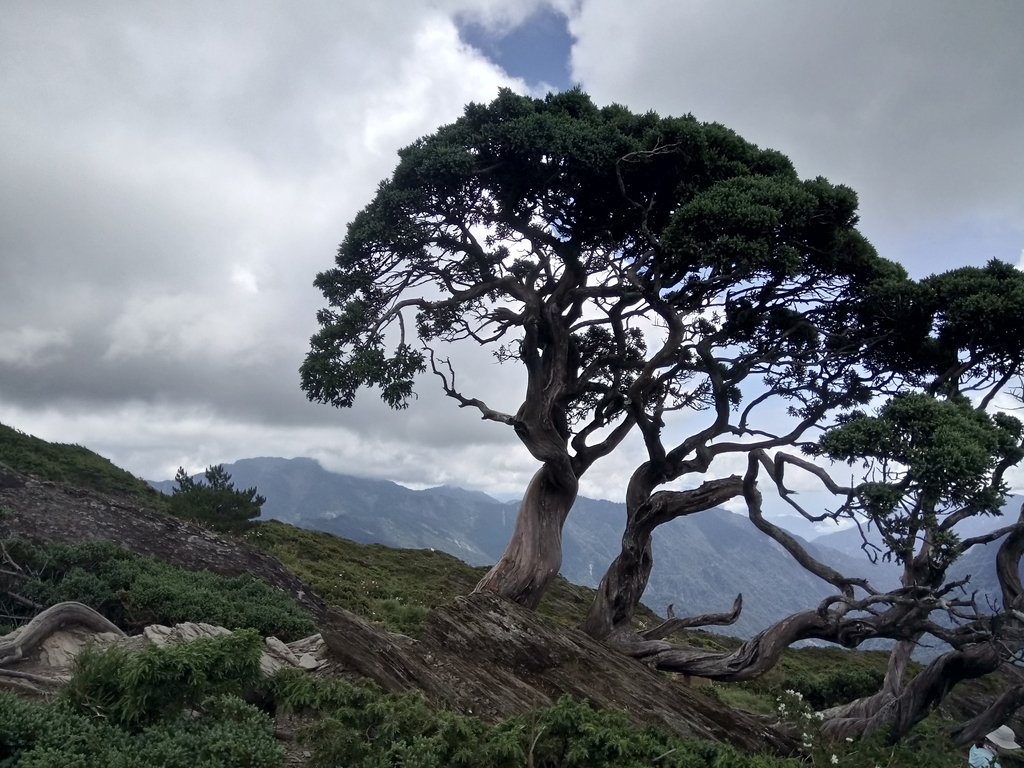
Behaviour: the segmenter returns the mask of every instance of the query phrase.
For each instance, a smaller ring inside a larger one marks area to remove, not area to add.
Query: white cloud
[[[509,430],[445,400],[427,375],[408,411],[393,415],[368,391],[350,412],[306,403],[296,374],[323,299],[310,284],[328,266],[349,221],[394,167],[398,148],[458,117],[465,102],[490,100],[500,86],[526,87],[457,39],[456,15],[500,33],[545,6],[570,14],[574,75],[601,102],[720,120],[751,139],[789,153],[804,174],[824,174],[861,191],[868,232],[880,247],[928,237],[928,266],[1001,256],[1014,260],[1024,239],[1024,155],[1017,151],[1024,107],[1016,4],[992,4],[980,9],[942,0],[890,6],[787,0],[784,11],[764,3],[637,0],[627,14],[611,0],[506,3],[490,0],[287,3],[277,0],[55,3],[12,0],[0,26],[0,299],[0,421],[49,439],[87,445],[140,475],[169,478],[178,464],[193,468],[258,454],[312,456],[337,469],[424,485],[446,482],[503,493],[521,492],[535,465]],[[462,386],[502,410],[516,409],[522,374],[472,349],[454,349]],[[619,499],[643,448],[633,440],[591,470],[581,485],[586,495]],[[960,225],[965,254],[950,255],[950,222]]]

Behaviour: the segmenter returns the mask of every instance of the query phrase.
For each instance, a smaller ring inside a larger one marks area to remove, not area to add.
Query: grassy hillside
[[[244,537],[275,557],[318,592],[328,603],[342,607],[377,621],[394,631],[413,635],[429,610],[458,596],[468,594],[486,572],[486,568],[469,566],[451,555],[437,551],[395,549],[377,545],[363,545],[324,532],[301,529],[275,521],[265,521]],[[542,602],[539,611],[560,625],[575,626],[582,620],[594,597],[594,590],[578,586],[558,577]],[[652,625],[660,620],[642,605],[637,620],[643,625]]]
[[[34,475],[40,478],[73,486],[87,488],[107,493],[125,494],[142,505],[162,507],[165,503],[165,497],[150,487],[145,481],[118,467],[109,460],[86,448],[75,444],[51,443],[0,423],[0,463],[22,473]]]
[[[963,756],[944,739],[944,713],[936,713],[897,750],[879,743],[817,744],[801,762],[739,755],[717,745],[674,740],[634,729],[613,713],[597,715],[577,703],[565,703],[491,727],[470,718],[428,711],[417,697],[387,697],[342,682],[276,679],[262,696],[280,710],[298,712],[307,726],[301,741],[314,751],[309,765],[524,765],[528,760],[555,768],[603,766],[754,767],[830,766],[909,768],[925,762],[934,768],[952,768],[963,763]],[[281,561],[332,605],[345,607],[400,633],[414,634],[431,608],[469,592],[484,573],[446,554],[427,550],[399,550],[361,544],[272,521],[259,524],[243,537]],[[116,620],[130,615],[167,621],[204,618],[228,624],[222,616],[177,616],[179,604],[219,610],[211,594],[228,594],[228,603],[251,599],[262,606],[258,614],[234,619],[234,625],[261,628],[270,600],[242,583],[198,581],[178,574],[169,575],[153,564],[103,547],[31,552],[7,542],[8,551],[31,567],[40,582],[30,596],[39,602],[95,597]],[[797,711],[793,727],[813,729],[808,710],[842,702],[874,689],[885,671],[886,654],[810,648],[788,650],[780,664],[763,678],[747,684],[709,685],[699,690],[738,708],[788,719]],[[0,716],[21,752],[5,752],[4,728],[0,728],[0,765],[118,764],[110,756],[97,763],[97,753],[69,761],[65,745],[114,744],[128,756],[153,739],[127,725],[91,739],[71,735],[94,729],[95,687],[108,687],[124,660],[92,662],[99,666],[72,687],[85,703],[71,721],[66,703],[54,709],[31,708],[0,695]],[[141,481],[95,453],[77,445],[51,444],[0,424],[0,463],[51,481],[129,496],[145,506],[162,508],[162,497]],[[159,717],[153,726],[170,765],[192,765],[194,756],[225,742],[224,727],[238,743],[259,744],[261,758],[215,758],[204,766],[282,765],[267,722],[240,701],[211,703],[204,688],[188,702],[212,733],[200,743],[193,723]],[[579,624],[591,602],[593,591],[558,579],[539,610],[565,627]],[[206,661],[196,656],[185,661],[173,655],[146,663],[165,677],[154,677],[152,695],[159,698],[167,688],[166,680]],[[707,632],[691,632],[686,639],[694,645],[725,651],[741,641]],[[993,677],[970,686],[966,693],[993,692],[1002,684]],[[248,695],[245,682],[225,689],[229,695]],[[650,625],[659,619],[645,609],[637,622]],[[49,733],[65,734],[51,744],[43,737]],[[142,602],[152,594],[162,602]],[[117,685],[137,685],[119,677]],[[959,719],[972,714],[960,707]]]

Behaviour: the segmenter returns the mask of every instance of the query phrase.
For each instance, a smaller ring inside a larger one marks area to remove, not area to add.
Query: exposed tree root
[[[122,630],[93,609],[81,603],[68,601],[56,604],[39,613],[26,625],[15,632],[0,638],[0,666],[12,663],[22,659],[31,654],[44,640],[55,632],[69,625],[79,625],[95,632],[111,632],[123,636]]]
[[[835,717],[823,721],[823,730],[827,735],[838,738],[866,736],[882,733],[892,742],[899,741],[939,703],[957,683],[984,675],[997,669],[1003,661],[994,644],[977,644],[964,651],[952,651],[937,658],[896,694],[885,699],[875,711],[859,716]],[[1006,709],[1004,715],[1012,710]]]

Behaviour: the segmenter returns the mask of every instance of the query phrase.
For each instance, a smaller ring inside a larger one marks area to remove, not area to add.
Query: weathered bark
[[[975,717],[954,728],[950,735],[956,745],[963,745],[974,743],[985,735],[1006,722],[1012,714],[1024,705],[1024,684],[1019,684],[1008,689],[999,696],[984,710]]]
[[[0,666],[17,662],[32,652],[38,645],[55,632],[68,625],[80,625],[94,632],[110,632],[124,636],[122,630],[90,607],[77,602],[62,602],[48,608],[33,618],[29,623],[12,633],[0,638]]]
[[[530,608],[537,607],[547,588],[558,573],[562,562],[562,528],[578,492],[578,480],[572,472],[560,471],[551,464],[545,464],[534,476],[521,503],[514,530],[505,551],[499,560],[476,586],[474,592],[492,592]]]
[[[415,643],[408,637],[388,633],[370,624],[357,615],[342,608],[328,608],[327,625],[322,628],[321,634],[328,649],[347,666],[353,669],[361,675],[373,680],[389,693],[399,693],[419,689],[431,691],[438,687],[441,683],[429,668],[410,650]]]
[[[789,616],[744,643],[732,652],[716,653],[701,649],[679,647],[664,641],[615,636],[615,645],[629,655],[661,670],[708,678],[719,681],[736,682],[754,679],[773,668],[785,650],[796,641],[815,638],[839,641],[835,622],[829,617],[816,611],[807,611]]]
[[[903,689],[903,683],[913,650],[916,646],[916,638],[899,641],[889,656],[886,674],[881,688],[871,695],[857,699],[851,702],[824,710],[821,715],[828,720],[858,719],[869,718],[893,700]]]
[[[737,476],[706,482],[696,489],[673,492],[661,492],[650,495],[650,480],[638,479],[639,473],[635,473],[627,497],[627,521],[622,540],[620,553],[609,567],[602,579],[587,617],[582,626],[583,630],[596,639],[605,639],[621,629],[628,628],[648,582],[653,562],[651,549],[652,533],[657,526],[673,519],[710,509],[739,494],[742,490],[742,480]]]
[[[899,741],[939,703],[957,683],[984,675],[997,669],[1003,660],[993,643],[971,645],[967,650],[948,652],[932,662],[902,689],[900,693],[887,701],[874,713],[866,717],[851,717],[827,719],[823,722],[823,731],[830,736],[837,738],[868,736],[882,732],[893,743]]]
[[[1024,586],[1022,586],[1019,569],[1020,560],[1024,551],[1024,506],[1022,504],[1016,528],[1005,538],[998,551],[996,562],[998,579],[1001,586],[1004,609],[1020,609],[1024,607],[1021,603],[1024,598]]]
[[[711,626],[727,626],[736,622],[742,610],[743,599],[741,593],[734,601],[732,608],[729,612],[702,614],[684,617],[673,617],[671,604],[669,608],[669,616],[662,624],[640,633],[645,640],[656,640],[664,638],[675,632],[689,628]]]

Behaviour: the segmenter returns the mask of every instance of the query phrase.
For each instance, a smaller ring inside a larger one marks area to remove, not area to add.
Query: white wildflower
[[[836,754],[832,754],[830,759],[830,763],[834,765],[838,764],[839,763],[839,759],[837,755]]]

